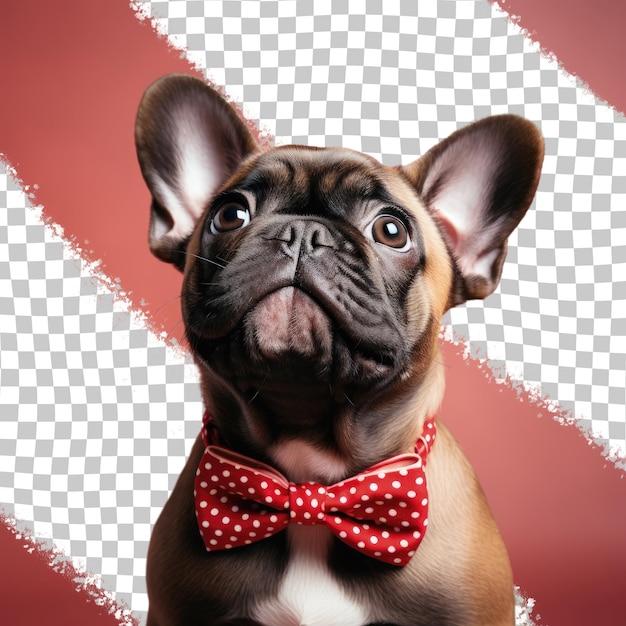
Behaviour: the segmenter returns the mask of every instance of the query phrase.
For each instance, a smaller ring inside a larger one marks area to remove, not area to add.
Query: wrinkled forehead
[[[359,206],[375,204],[387,204],[398,205],[403,201],[390,190],[390,179],[400,177],[374,159],[363,154],[340,148],[317,148],[286,146],[273,149],[253,159],[234,180],[229,183],[229,188],[250,192],[256,197],[258,205],[265,205],[272,208],[287,207],[290,212],[315,214],[323,212],[331,217],[344,215]]]

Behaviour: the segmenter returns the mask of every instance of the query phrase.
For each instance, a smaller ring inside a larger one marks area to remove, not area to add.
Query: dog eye
[[[399,251],[405,251],[409,249],[411,243],[408,230],[404,223],[397,217],[390,215],[381,215],[375,219],[371,226],[371,237],[376,242]]]
[[[210,231],[214,234],[219,234],[243,228],[249,224],[250,220],[250,213],[249,209],[235,202],[230,202],[225,204],[216,211],[210,223]]]

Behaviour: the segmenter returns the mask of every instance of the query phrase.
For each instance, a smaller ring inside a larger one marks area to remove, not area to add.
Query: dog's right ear
[[[158,80],[147,89],[140,103],[136,119],[135,139],[138,158],[143,176],[152,195],[149,243],[151,251],[160,259],[172,263],[182,270],[184,266],[184,250],[190,234],[214,193],[240,165],[247,156],[259,148],[250,131],[231,106],[215,91],[199,79],[186,75],[169,75]]]

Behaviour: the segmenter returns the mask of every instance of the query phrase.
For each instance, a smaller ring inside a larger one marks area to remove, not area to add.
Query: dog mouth
[[[311,293],[292,285],[281,287],[263,296],[234,323],[232,330],[220,338],[188,330],[187,335],[193,352],[209,367],[227,372],[229,376],[249,380],[273,378],[295,381],[347,382],[367,384],[389,378],[398,366],[398,358],[391,345],[369,337],[355,336],[354,328],[348,320],[344,320]],[[371,329],[372,334],[376,337],[376,329]]]
[[[313,298],[300,289],[291,286],[279,289],[262,298],[258,303],[245,317],[243,322],[246,338],[252,353],[256,353],[264,359],[274,360],[287,352],[304,358],[323,358],[331,352],[333,331],[329,317]]]

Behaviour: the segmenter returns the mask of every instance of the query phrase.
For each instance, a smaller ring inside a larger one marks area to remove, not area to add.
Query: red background
[[[142,300],[155,325],[177,336],[179,274],[150,257],[146,241],[148,198],[136,164],[132,140],[135,109],[145,87],[160,74],[190,69],[146,24],[140,24],[124,0],[94,3],[77,0],[23,0],[0,7],[0,62],[3,90],[0,96],[0,149],[26,185],[37,185],[36,198],[50,218],[94,258],[102,259],[105,273],[118,278],[137,306]],[[624,623],[623,597],[626,592],[626,481],[574,428],[560,426],[533,403],[518,400],[514,391],[491,382],[475,363],[465,361],[453,345],[443,345],[448,367],[448,390],[441,416],[453,429],[480,475],[510,551],[517,584],[538,602],[533,616],[549,626]],[[585,3],[562,0],[512,0],[502,3],[547,50],[555,53],[567,70],[580,76],[600,96],[622,111],[626,111],[626,89],[622,75],[626,49],[622,31],[626,22],[626,2],[606,0]],[[0,624],[116,624],[116,620],[74,591],[70,579],[53,573],[39,553],[28,554],[0,523]]]

